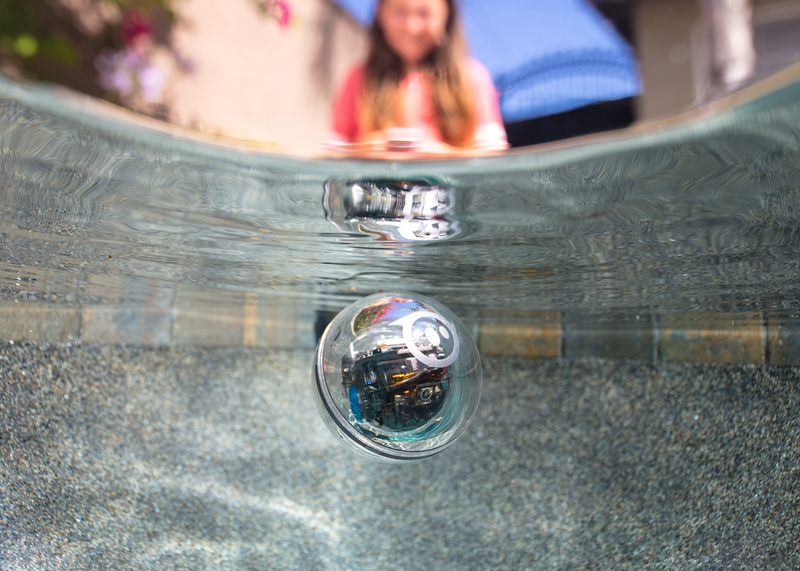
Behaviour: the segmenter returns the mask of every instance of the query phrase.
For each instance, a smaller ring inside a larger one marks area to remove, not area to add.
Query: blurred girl
[[[469,59],[459,21],[456,0],[378,0],[375,19],[370,31],[370,47],[367,60],[348,74],[334,102],[332,144],[336,147],[358,153],[380,153],[388,150],[434,154],[500,150],[508,146],[499,110],[497,95],[488,72],[477,61]]]

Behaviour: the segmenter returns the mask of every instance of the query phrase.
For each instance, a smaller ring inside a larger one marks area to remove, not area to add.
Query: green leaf
[[[13,46],[14,51],[20,56],[24,58],[29,58],[34,56],[38,53],[39,47],[38,41],[31,34],[21,34],[15,39]]]

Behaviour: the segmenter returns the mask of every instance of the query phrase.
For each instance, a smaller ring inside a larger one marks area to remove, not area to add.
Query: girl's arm
[[[498,95],[488,71],[477,61],[471,60],[468,67],[473,92],[475,96],[476,130],[472,147],[477,150],[498,151],[507,149],[509,146],[500,111]]]

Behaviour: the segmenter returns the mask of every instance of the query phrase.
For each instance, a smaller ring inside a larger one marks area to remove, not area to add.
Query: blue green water
[[[800,82],[750,103],[673,128],[554,149],[523,151],[496,158],[407,162],[307,159],[239,149],[169,135],[98,113],[78,100],[41,87],[27,87],[0,78],[0,293],[6,300],[133,304],[173,295],[176,285],[191,285],[199,302],[211,304],[226,293],[298,298],[310,309],[337,309],[355,298],[393,286],[434,296],[462,314],[477,310],[520,311],[565,311],[591,315],[710,311],[766,312],[777,319],[800,316]],[[406,240],[398,234],[376,232],[366,224],[335,225],[322,207],[325,181],[432,179],[450,189],[450,215],[458,230],[440,239]]]

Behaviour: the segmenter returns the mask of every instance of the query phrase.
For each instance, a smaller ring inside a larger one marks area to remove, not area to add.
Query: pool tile
[[[760,364],[764,363],[765,343],[765,334],[761,316],[756,314],[691,313],[663,314],[659,320],[660,341],[659,346],[659,357],[668,361],[743,364]]]
[[[791,366],[800,366],[800,320],[783,320],[779,322],[768,321],[768,360],[770,365]]]
[[[14,303],[0,303],[0,338],[8,340],[52,341],[72,341],[78,339],[80,320],[80,312],[78,307],[39,303],[12,302]]]
[[[193,287],[181,287],[176,294],[174,323],[171,342],[177,345],[220,346],[239,346],[243,344],[245,307],[243,294]]]
[[[81,326],[81,339],[86,342],[138,344],[153,345],[164,345],[170,342],[172,323],[172,312],[170,308],[141,306],[137,307],[97,306],[84,306],[82,313]]]
[[[554,358],[561,356],[561,324],[557,313],[530,313],[518,316],[526,321],[510,321],[507,316],[502,316],[502,320],[494,321],[492,315],[482,315],[482,321],[479,327],[478,346],[481,354],[525,357]]]
[[[625,359],[638,360],[654,360],[654,333],[652,316],[648,314],[621,315],[616,319],[592,320],[578,314],[565,314],[563,325],[563,356],[570,359],[591,358]]]
[[[282,298],[258,296],[249,292],[245,296],[243,314],[244,318],[242,342],[243,346],[262,347],[299,348],[313,348],[316,344],[314,325],[315,314],[312,310],[313,304],[294,298]]]

